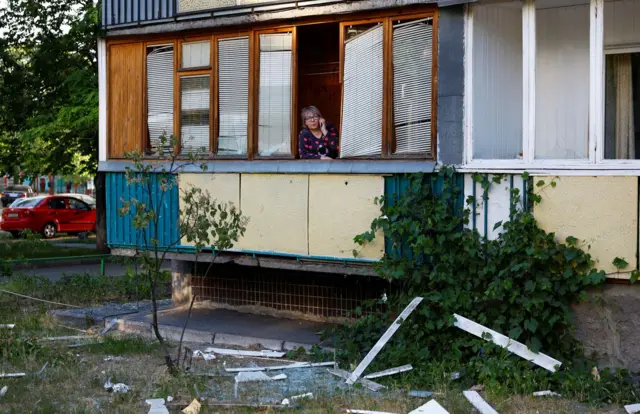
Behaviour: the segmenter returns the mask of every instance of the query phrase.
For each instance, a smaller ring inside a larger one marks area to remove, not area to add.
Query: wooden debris
[[[476,391],[463,391],[463,394],[468,401],[482,414],[498,414]]]
[[[1,390],[0,388],[0,398],[2,398],[8,391],[8,386],[3,386]]]
[[[395,333],[401,325],[410,315],[416,307],[420,304],[423,299],[422,297],[415,297],[412,301],[395,320],[383,335],[365,357],[356,368],[347,380],[347,384],[354,384],[389,340]]]
[[[350,409],[346,409],[347,414],[348,413],[359,414],[396,414],[394,413],[377,411],[364,410]]]
[[[201,404],[200,403],[197,399],[194,399],[187,407],[182,410],[182,413],[187,414],[198,414],[201,408]]]
[[[245,356],[250,357],[277,358],[281,358],[285,356],[286,352],[282,352],[267,350],[257,351],[239,350],[220,348],[214,348],[210,347],[205,350],[205,352],[210,353],[212,352],[216,354],[234,356],[241,357]]]
[[[0,324],[0,329],[13,329],[15,326],[15,324]]]
[[[22,377],[26,375],[25,373],[0,373],[0,378],[9,378],[18,377]]]
[[[385,386],[374,382],[364,378],[362,378],[357,381],[365,387],[372,391],[376,392],[385,387]],[[347,371],[339,369],[328,369],[328,372],[333,375],[339,377],[343,379],[348,379],[351,374]]]
[[[448,414],[448,411],[443,408],[436,400],[432,400],[427,403],[417,408],[408,414]]]
[[[627,413],[631,414],[640,413],[640,403],[636,404],[626,405],[624,407],[627,412]]]
[[[461,329],[485,340],[485,335],[490,335],[492,342],[533,363],[552,372],[556,372],[556,367],[559,367],[562,363],[544,354],[531,351],[527,346],[521,343],[459,315],[453,314],[457,321],[453,324]]]
[[[273,377],[268,376],[263,372],[239,372],[235,378],[235,383],[248,382],[259,382],[264,381],[283,380],[287,378],[287,376],[283,374],[280,374]]]
[[[412,365],[409,364],[398,367],[389,369],[374,373],[364,376],[364,378],[369,379],[373,379],[377,378],[396,374],[409,371],[413,369]]]
[[[44,371],[48,365],[48,360],[43,366],[36,374],[37,375],[41,375]]]
[[[118,321],[118,320],[114,318],[114,319],[111,320],[100,333],[100,335],[104,335],[108,332],[115,326]]]
[[[292,364],[286,365],[269,366],[261,367],[255,367],[233,368],[225,368],[225,372],[245,372],[268,371],[272,371],[288,369],[306,368],[315,367],[335,366],[335,362],[330,362],[314,363],[304,362],[300,362]]]
[[[560,397],[561,395],[561,394],[554,392],[553,392],[549,390],[544,390],[546,391],[541,391],[535,392],[534,391],[533,396],[537,397],[542,396],[553,396]]]
[[[282,402],[281,403],[282,406],[286,406],[290,405],[290,402],[293,401],[301,399],[313,399],[314,397],[313,393],[309,392],[304,394],[293,396],[288,398],[284,398]]]
[[[93,336],[83,335],[78,335],[76,336],[67,336],[53,337],[49,337],[38,339],[38,342],[45,341],[59,341],[78,340],[91,339],[95,338]]]

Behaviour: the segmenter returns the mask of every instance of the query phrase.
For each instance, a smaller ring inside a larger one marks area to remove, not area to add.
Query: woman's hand
[[[328,131],[326,127],[326,122],[324,118],[320,118],[319,121],[321,130],[323,135],[327,135],[328,133]]]

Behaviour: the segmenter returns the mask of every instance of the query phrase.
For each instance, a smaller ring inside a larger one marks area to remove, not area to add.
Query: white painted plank
[[[287,378],[287,376],[283,374],[280,374],[273,377],[268,376],[263,372],[239,372],[235,378],[235,383],[248,382],[257,382],[268,381],[283,380]]]
[[[351,409],[347,409],[346,411],[347,413],[360,414],[396,414],[394,413],[377,411],[365,410]]]
[[[280,352],[268,350],[257,351],[239,350],[221,348],[217,348],[209,347],[204,351],[208,353],[214,352],[213,353],[221,355],[240,356],[254,357],[277,358],[281,358],[285,356],[285,352]]]
[[[482,414],[498,414],[498,412],[493,409],[476,391],[463,391],[465,398]]]
[[[483,339],[485,335],[489,334],[492,342],[527,360],[552,372],[555,372],[557,366],[559,367],[562,363],[544,354],[531,351],[527,346],[521,343],[459,315],[453,314],[457,321],[453,324],[463,330]]]
[[[225,371],[233,373],[242,372],[272,371],[288,369],[307,368],[317,367],[334,366],[336,362],[330,361],[332,362],[313,363],[303,362],[286,365],[269,366],[259,367],[230,368],[225,368]]]
[[[448,414],[448,411],[441,406],[436,400],[430,400],[429,402],[417,408],[408,414]]]
[[[416,307],[420,304],[423,299],[422,297],[415,297],[412,301],[395,320],[383,335],[356,368],[347,380],[347,384],[354,384],[360,377],[364,371],[382,349],[384,346],[400,327],[403,321],[407,319]]]
[[[636,404],[626,405],[624,407],[627,412],[627,413],[631,414],[638,413],[640,412],[640,403]]]
[[[408,364],[402,366],[389,369],[374,373],[364,376],[364,378],[369,379],[373,379],[377,378],[396,374],[409,371],[413,369],[412,365]]]
[[[374,382],[367,379],[362,378],[357,381],[365,387],[375,392],[386,387],[382,385]],[[344,379],[348,379],[351,374],[347,371],[339,369],[328,369],[328,372],[333,375],[337,376]]]
[[[0,329],[13,329],[15,326],[15,324],[0,324]]]
[[[533,396],[537,397],[544,396],[555,396],[559,397],[562,395],[555,392],[548,390],[544,390],[546,391],[541,391],[535,392],[534,391]]]
[[[0,373],[0,378],[5,378],[18,377],[22,377],[26,375],[25,373]]]

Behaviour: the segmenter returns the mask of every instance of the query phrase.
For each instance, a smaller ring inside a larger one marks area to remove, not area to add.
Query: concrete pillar
[[[186,305],[189,305],[192,298],[192,283],[191,279],[193,266],[193,262],[172,259],[171,262],[172,288],[172,299],[174,307]]]

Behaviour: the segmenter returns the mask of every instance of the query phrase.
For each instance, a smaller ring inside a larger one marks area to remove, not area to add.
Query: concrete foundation
[[[633,372],[640,372],[640,308],[640,285],[608,285],[601,289],[595,290],[589,293],[589,300],[574,307],[576,318],[576,337],[584,346],[587,356],[595,356],[603,366],[626,368]]]
[[[189,304],[192,298],[192,273],[193,263],[188,261],[178,260],[172,259],[171,264],[172,292],[172,299],[174,306],[178,307]]]

